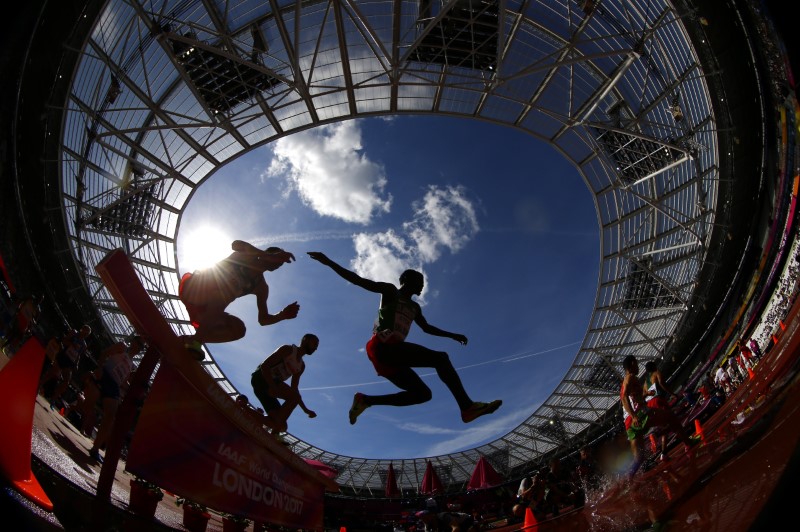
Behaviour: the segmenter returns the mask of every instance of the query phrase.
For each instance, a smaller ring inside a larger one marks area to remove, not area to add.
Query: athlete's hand
[[[333,262],[324,254],[325,253],[312,251],[307,253],[309,257],[325,265],[329,265]]]
[[[296,260],[293,254],[290,252],[283,250],[279,252],[264,252],[263,257],[268,260],[274,262],[281,264],[286,263],[290,263],[295,260]]]
[[[284,320],[289,319],[294,319],[298,314],[300,307],[297,302],[293,302],[293,303],[286,306],[279,314],[280,318]]]
[[[306,412],[309,418],[315,418],[317,415],[314,411],[310,410],[307,410]]]
[[[452,338],[453,339],[462,345],[467,345],[468,341],[467,337],[461,334],[454,334],[453,333]]]

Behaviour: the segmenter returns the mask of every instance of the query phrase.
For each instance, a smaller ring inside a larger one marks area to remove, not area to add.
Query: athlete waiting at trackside
[[[680,423],[678,419],[670,410],[658,406],[648,407],[645,399],[643,383],[638,378],[639,368],[637,358],[633,355],[629,355],[622,361],[625,374],[620,392],[620,397],[623,408],[623,418],[628,439],[631,443],[633,462],[629,471],[629,476],[633,476],[642,464],[641,450],[643,438],[648,431],[655,429],[673,431],[685,445],[687,450],[699,442],[691,439]]]

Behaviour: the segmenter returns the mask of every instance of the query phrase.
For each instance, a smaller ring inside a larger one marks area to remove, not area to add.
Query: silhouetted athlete
[[[481,416],[494,412],[503,403],[500,399],[489,403],[475,402],[470,399],[447,353],[430,349],[423,346],[405,341],[412,323],[416,323],[424,332],[436,336],[451,338],[465,346],[469,340],[464,335],[445,331],[429,324],[423,315],[419,304],[411,298],[420,294],[424,285],[424,279],[420,271],[406,270],[400,277],[400,289],[390,283],[368,280],[341,266],[320,252],[307,252],[311,258],[329,267],[344,279],[369,291],[381,294],[381,301],[372,336],[366,345],[366,351],[378,374],[404,391],[375,397],[356,392],[349,413],[350,424],[355,424],[358,417],[366,408],[375,405],[404,406],[428,402],[432,397],[431,390],[411,368],[420,367],[430,367],[435,369],[441,381],[448,387],[460,408],[462,421],[468,423]]]
[[[283,320],[295,318],[300,310],[296,301],[274,315],[269,313],[267,303],[269,288],[263,276],[264,272],[275,270],[285,263],[295,260],[292,254],[276,247],[261,250],[244,241],[236,240],[232,244],[233,253],[210,268],[184,274],[179,285],[179,297],[186,307],[196,334],[184,337],[187,348],[201,361],[205,356],[200,346],[204,343],[220,343],[238,340],[245,335],[246,327],[242,320],[224,311],[235,299],[253,293],[256,297],[259,325],[270,325]]]
[[[287,428],[287,421],[296,407],[300,406],[309,418],[315,418],[317,414],[306,406],[299,391],[299,381],[306,368],[303,358],[317,351],[319,344],[319,338],[310,332],[301,337],[300,345],[284,345],[280,347],[258,366],[251,376],[251,382],[255,394],[261,403],[267,415],[273,419],[281,432],[285,432]],[[278,399],[284,399],[283,404]]]

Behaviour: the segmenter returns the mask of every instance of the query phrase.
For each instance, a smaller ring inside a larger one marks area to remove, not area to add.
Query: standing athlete
[[[403,391],[393,394],[374,396],[356,393],[349,414],[350,424],[355,424],[358,417],[366,408],[376,405],[405,406],[424,403],[432,398],[432,391],[411,368],[430,367],[435,369],[440,379],[448,388],[457,402],[461,412],[462,421],[468,423],[483,415],[491,414],[501,406],[502,400],[496,400],[489,403],[475,402],[469,397],[447,353],[430,349],[423,346],[405,341],[412,323],[416,323],[426,334],[450,338],[465,346],[468,341],[467,336],[446,331],[429,324],[423,315],[420,306],[412,297],[420,294],[424,285],[423,274],[414,270],[406,270],[400,277],[400,289],[390,283],[373,281],[362,277],[336,263],[321,252],[307,252],[311,258],[329,267],[344,279],[371,292],[381,294],[381,301],[372,336],[366,345],[366,351],[378,375],[384,377]]]
[[[644,437],[648,432],[654,428],[675,433],[684,444],[687,452],[699,441],[691,439],[676,416],[669,410],[658,405],[648,406],[645,400],[643,383],[638,378],[639,369],[638,361],[634,355],[627,355],[623,361],[623,366],[625,373],[620,392],[620,397],[623,409],[623,418],[628,440],[630,441],[633,461],[628,473],[629,478],[633,476],[639,468],[643,460],[641,448]]]

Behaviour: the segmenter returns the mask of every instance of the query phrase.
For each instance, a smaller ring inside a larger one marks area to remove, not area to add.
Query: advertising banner
[[[238,422],[256,424],[258,413],[246,411],[229,399],[231,410],[223,413],[206,394],[222,392],[216,383],[209,384],[210,390],[199,391],[177,371],[168,364],[162,364],[141,413],[129,450],[126,469],[178,495],[205,505],[211,509],[244,516],[250,519],[296,528],[321,529],[324,485],[280,458],[238,427],[230,418],[239,415],[247,418]]]

